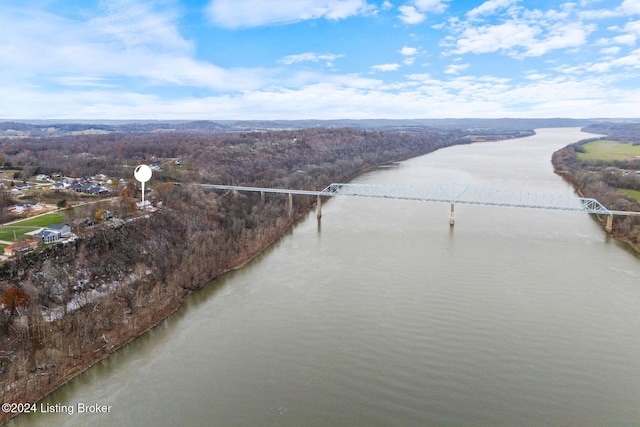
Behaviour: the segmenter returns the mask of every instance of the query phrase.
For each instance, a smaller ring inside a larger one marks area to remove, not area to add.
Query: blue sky
[[[578,0],[567,2],[540,0],[252,0],[3,0],[0,4],[0,119],[295,119],[564,117],[585,118],[612,117],[640,117],[640,0]]]

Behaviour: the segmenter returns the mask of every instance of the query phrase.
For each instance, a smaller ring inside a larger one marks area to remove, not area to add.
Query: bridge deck
[[[223,190],[248,191],[253,192],[335,197],[335,196],[400,200],[408,200],[428,202],[505,207],[553,210],[608,215],[640,215],[640,212],[620,211],[609,210],[595,199],[570,196],[507,191],[472,187],[456,184],[440,184],[420,186],[414,185],[353,184],[334,183],[320,191],[254,187],[222,185],[202,185],[202,187]]]

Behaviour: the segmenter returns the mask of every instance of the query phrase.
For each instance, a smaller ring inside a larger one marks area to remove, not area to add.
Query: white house
[[[56,242],[61,239],[61,233],[58,231],[45,228],[36,233],[33,234],[33,237],[41,241],[45,244],[52,243]]]
[[[52,231],[56,231],[60,233],[60,237],[62,238],[66,238],[71,236],[71,228],[69,225],[65,224],[53,224],[49,226],[48,225],[47,229]]]

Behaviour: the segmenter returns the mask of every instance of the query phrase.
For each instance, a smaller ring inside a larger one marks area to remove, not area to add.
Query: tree
[[[28,305],[30,298],[28,294],[19,287],[14,285],[9,288],[4,292],[0,298],[0,303],[4,308],[5,311],[9,311],[9,319],[12,318],[19,308],[24,308]]]
[[[136,206],[135,201],[132,197],[132,190],[128,187],[123,189],[120,193],[120,206],[121,216],[126,219],[129,212],[135,211]]]
[[[106,209],[100,208],[98,209],[97,209],[94,215],[94,220],[96,224],[98,224],[102,222],[105,216]]]

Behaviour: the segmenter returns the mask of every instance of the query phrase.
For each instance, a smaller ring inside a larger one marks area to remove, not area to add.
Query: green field
[[[637,201],[640,202],[640,191],[628,189],[618,189],[619,192],[627,196],[628,196]]]
[[[15,222],[8,225],[4,225],[0,226],[0,240],[9,241],[13,241],[22,237],[27,233],[49,225],[63,222],[65,218],[65,214],[61,212],[53,212],[48,214]]]
[[[577,153],[577,158],[585,160],[604,160],[608,161],[623,160],[631,160],[640,159],[640,145],[635,146],[629,143],[623,143],[615,141],[605,140],[600,140],[587,143],[583,145],[586,151],[585,153]]]

